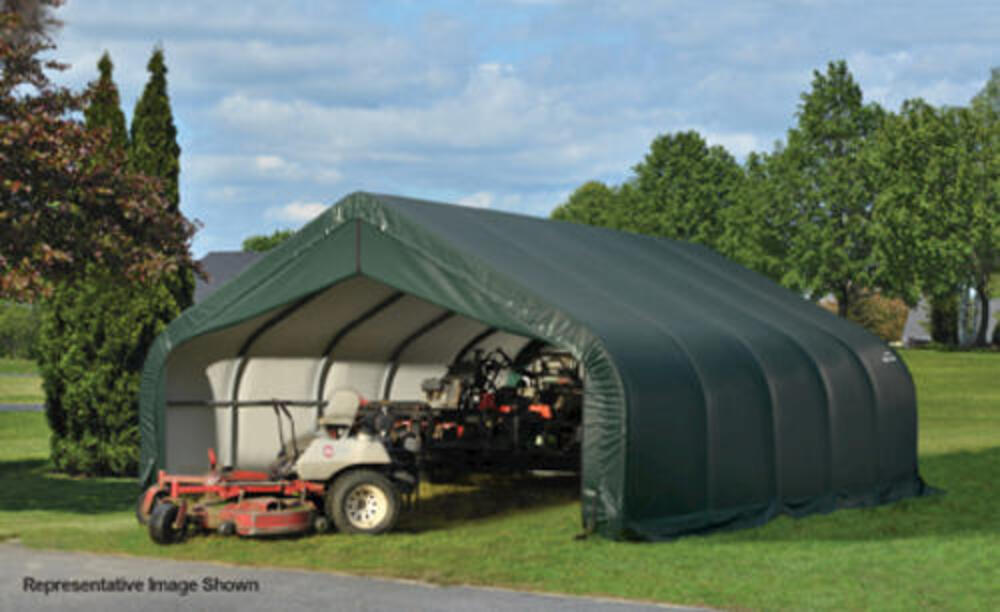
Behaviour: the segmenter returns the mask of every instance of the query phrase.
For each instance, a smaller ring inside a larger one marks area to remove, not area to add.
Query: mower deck
[[[168,518],[159,517],[160,524],[168,520],[169,524],[149,525],[155,540],[174,540],[189,523],[204,531],[215,530],[225,534],[237,534],[243,536],[282,535],[308,532],[312,528],[317,515],[316,506],[310,497],[324,495],[323,485],[301,480],[274,480],[265,472],[235,471],[219,473],[213,470],[207,476],[171,475],[163,471],[159,472],[156,484],[148,488],[140,500],[137,510],[140,520],[151,521],[155,505],[167,502],[177,507],[177,511]]]

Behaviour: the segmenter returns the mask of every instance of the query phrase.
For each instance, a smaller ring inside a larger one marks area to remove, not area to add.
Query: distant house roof
[[[209,277],[208,282],[196,277],[196,283],[194,297],[194,302],[199,303],[228,281],[234,278],[264,255],[265,253],[236,251],[218,251],[209,253],[199,261],[203,269]]]

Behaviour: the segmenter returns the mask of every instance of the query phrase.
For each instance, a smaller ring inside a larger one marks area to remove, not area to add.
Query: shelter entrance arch
[[[167,363],[166,468],[179,473],[205,470],[205,447],[216,448],[224,466],[259,470],[272,463],[280,448],[276,417],[266,408],[273,397],[287,401],[297,431],[310,431],[338,391],[352,390],[366,402],[386,406],[424,403],[435,412],[435,429],[425,430],[425,447],[439,447],[426,456],[433,463],[465,462],[472,468],[558,467],[578,470],[582,427],[582,375],[578,361],[570,353],[548,346],[544,341],[499,329],[362,275],[356,275],[288,305],[280,306],[236,326],[203,335],[173,350]]]

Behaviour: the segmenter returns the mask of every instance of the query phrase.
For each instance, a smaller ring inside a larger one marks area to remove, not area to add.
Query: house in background
[[[207,281],[196,276],[194,299],[195,304],[199,303],[228,281],[234,278],[262,257],[265,253],[244,251],[216,251],[209,253],[198,262],[208,277]]]
[[[931,342],[930,325],[930,306],[928,300],[921,300],[916,308],[911,309],[904,327],[902,341],[905,347]],[[997,315],[1000,311],[1000,298],[992,298],[990,302],[990,319],[986,339],[991,339],[997,323]]]

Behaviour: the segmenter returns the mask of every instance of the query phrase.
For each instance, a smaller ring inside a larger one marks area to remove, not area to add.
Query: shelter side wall
[[[236,369],[235,356],[244,337],[266,317],[258,317],[243,324],[193,339],[171,351],[166,363],[165,413],[164,417],[165,427],[166,461],[165,468],[171,471],[200,473],[208,468],[207,448],[212,447],[220,458],[227,457],[230,450],[230,408],[206,406],[202,402],[227,400],[231,381]]]
[[[199,398],[215,400],[224,398],[236,364],[235,359],[224,359],[211,364],[203,370],[209,385],[208,395],[204,394],[205,389],[199,384],[187,388],[183,381],[198,380],[190,376],[194,372],[178,376],[178,381],[169,388],[168,396],[166,442],[167,446],[167,469],[174,472],[199,473],[208,469],[207,448],[213,448],[219,458],[228,456],[231,443],[231,431],[230,408],[178,403]]]
[[[190,474],[198,474],[207,471],[209,466],[207,451],[210,447],[218,453],[229,446],[220,444],[228,437],[219,435],[221,429],[228,430],[228,416],[226,410],[220,409],[206,408],[202,406],[175,406],[170,407],[167,416],[166,442],[167,446],[167,470],[173,473]]]
[[[878,399],[877,427],[879,476],[882,484],[911,481],[917,476],[917,466],[914,459],[917,455],[918,431],[915,387],[906,365],[898,355],[887,347],[873,343],[859,350],[859,358],[865,362],[872,373],[872,379]]]
[[[424,379],[442,377],[447,373],[448,367],[442,364],[404,364],[399,366],[394,377],[389,400],[425,400],[421,385]]]
[[[617,353],[613,344],[608,349],[616,357],[629,400],[626,480],[625,485],[627,515],[629,519],[685,515],[703,510],[707,503],[706,472],[707,468],[706,441],[706,421],[701,390],[696,373],[680,348],[671,339],[651,333],[644,336],[632,338],[627,347]]]
[[[326,382],[324,387],[326,399],[331,398],[334,392],[341,389],[348,389],[356,392],[366,399],[379,399],[388,366],[385,362],[346,361],[335,361],[327,374]]]
[[[917,399],[912,379],[905,365],[885,343],[859,326],[803,301],[789,292],[709,250],[689,245],[688,250],[701,251],[705,263],[715,268],[715,274],[724,274],[733,283],[750,287],[768,303],[772,312],[784,321],[797,322],[823,334],[825,342],[832,342],[840,346],[850,363],[840,369],[853,369],[857,376],[849,383],[867,396],[858,403],[838,405],[836,414],[843,424],[837,424],[834,431],[837,458],[846,460],[837,481],[846,485],[841,490],[854,490],[862,473],[882,485],[894,482],[920,487],[917,465]],[[853,432],[848,424],[854,420]]]
[[[251,357],[247,361],[239,390],[238,401],[254,401],[274,399],[299,400],[310,400],[313,389],[313,371],[318,359],[285,357]],[[237,466],[248,469],[260,469],[269,465],[276,457],[280,449],[278,419],[271,406],[241,406],[238,410]],[[315,407],[295,407],[288,407],[294,421],[295,433],[300,435],[314,428],[317,411]],[[291,432],[287,420],[282,415],[281,428],[286,441],[290,439]]]

